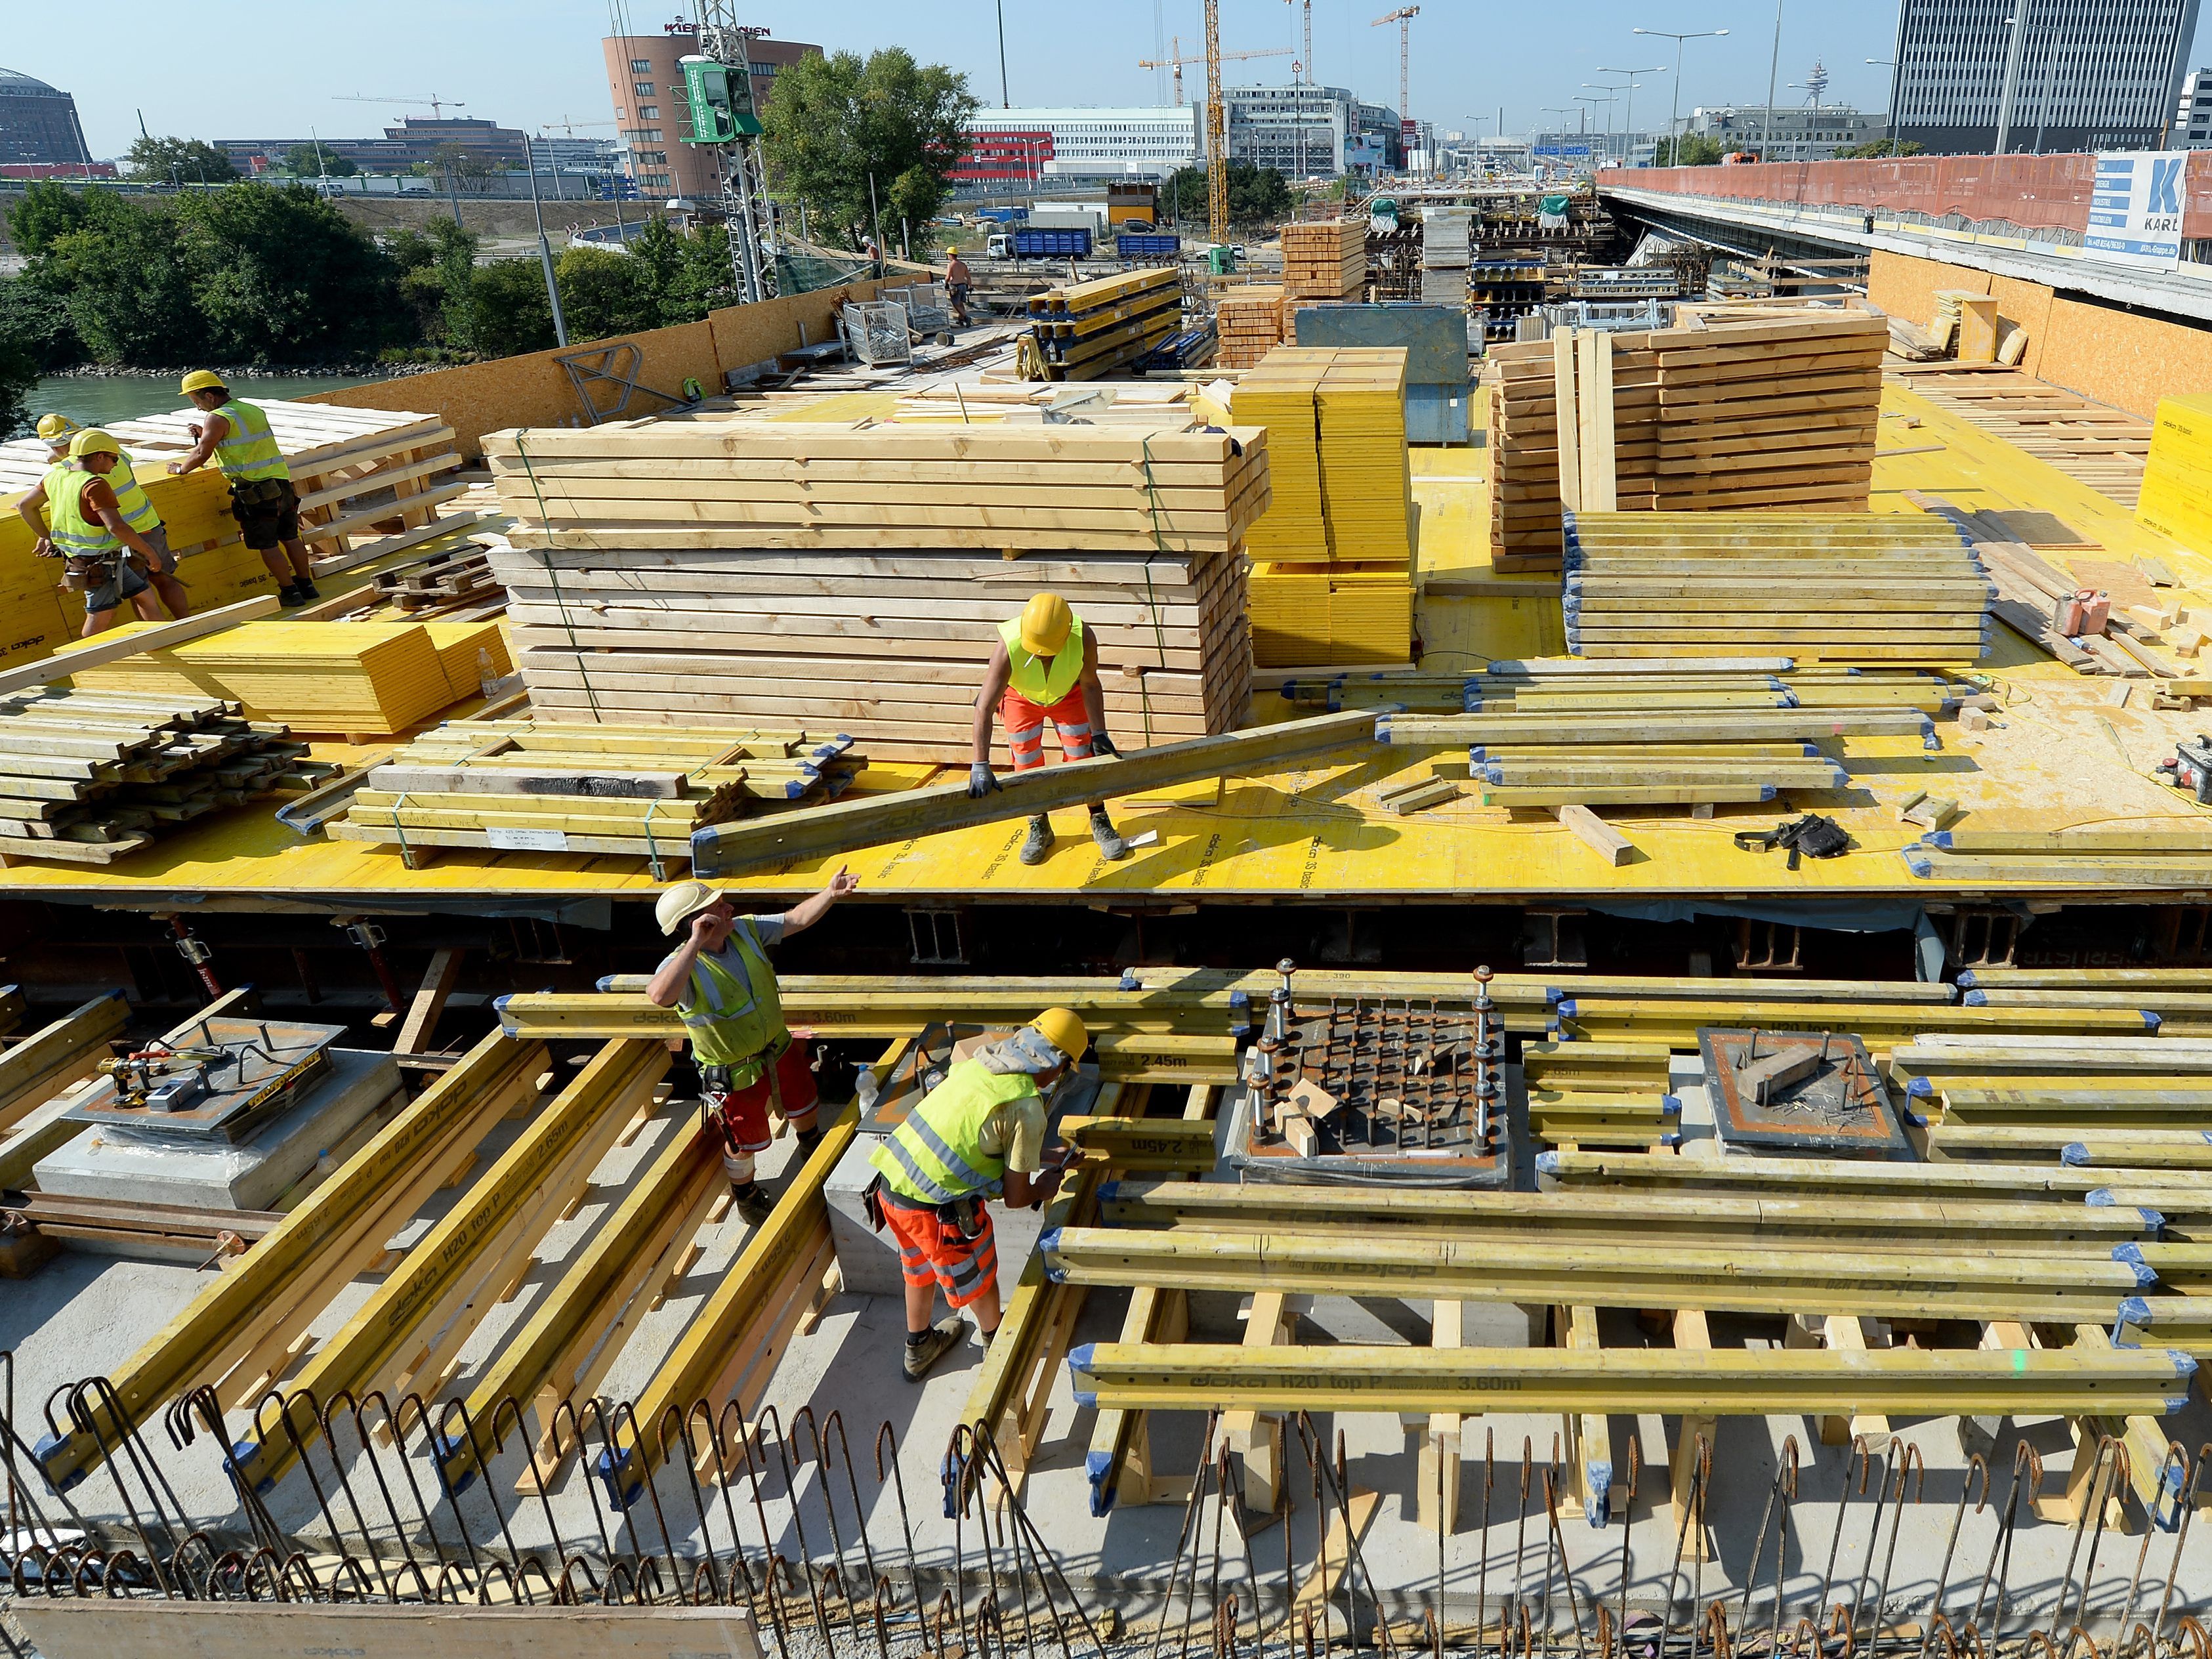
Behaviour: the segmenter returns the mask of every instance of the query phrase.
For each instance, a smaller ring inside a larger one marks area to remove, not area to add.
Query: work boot
[[[1118,861],[1127,857],[1130,850],[1127,843],[1112,825],[1105,811],[1098,810],[1091,814],[1091,830],[1103,858],[1109,861]]]
[[[773,1213],[774,1200],[755,1180],[741,1183],[733,1182],[731,1188],[734,1210],[748,1226],[757,1228],[764,1224]]]
[[[305,601],[312,602],[319,600],[322,597],[310,578],[300,578],[295,584],[295,589]]]
[[[1054,837],[1048,817],[1043,814],[1030,817],[1028,836],[1018,854],[1020,862],[1027,866],[1036,866],[1044,860],[1053,842]]]
[[[908,1334],[904,1347],[903,1372],[908,1382],[920,1382],[944,1355],[964,1341],[968,1328],[966,1321],[956,1315],[939,1321],[921,1334]]]
[[[307,604],[307,597],[296,584],[288,583],[280,586],[277,594],[281,608],[295,608]]]
[[[820,1144],[823,1138],[823,1131],[818,1127],[795,1131],[798,1149],[802,1158],[811,1155]]]

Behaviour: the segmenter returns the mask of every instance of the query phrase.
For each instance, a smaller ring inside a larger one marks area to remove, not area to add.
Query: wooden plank
[[[76,671],[105,665],[142,653],[165,648],[216,634],[236,625],[272,614],[278,607],[277,599],[271,593],[246,599],[184,618],[105,640],[100,638],[65,648],[36,662],[0,671],[0,695],[61,679]]]
[[[1638,854],[1632,842],[1615,830],[1587,806],[1576,802],[1555,805],[1552,810],[1558,820],[1572,832],[1610,866],[1619,867],[1632,862]]]
[[[1559,501],[1567,512],[1581,512],[1584,504],[1582,490],[1581,424],[1576,384],[1577,372],[1576,331],[1571,328],[1559,331],[1553,337],[1553,380],[1555,406],[1559,411],[1577,410],[1575,420],[1567,420],[1563,414],[1557,425],[1558,464],[1557,478]]]
[[[421,985],[411,1001],[393,1047],[394,1054],[418,1054],[427,1048],[457,980],[466,951],[457,947],[435,950]]]

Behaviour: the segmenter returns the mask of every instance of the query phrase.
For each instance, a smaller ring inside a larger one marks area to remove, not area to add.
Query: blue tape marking
[[[2154,1032],[2161,1027],[2163,1023],[2163,1017],[2154,1011],[2146,1009],[2140,1011],[2148,1029]]]
[[[1391,723],[1391,716],[1386,714],[1377,718],[1375,732],[1375,740],[1381,743],[1389,743]]]
[[[1933,845],[1947,850],[1953,849],[1955,845],[1952,832],[1947,830],[1938,830],[1922,838]],[[1972,970],[1969,969],[1961,972],[1959,981],[1962,984],[1972,984]]]
[[[1559,1166],[1559,1154],[1555,1151],[1547,1151],[1537,1153],[1535,1160],[1535,1169],[1540,1173],[1557,1175]]]
[[[1963,999],[1963,1005],[1968,1006],[1987,1006],[1988,999],[1986,991],[1977,989],[1966,991]]]
[[[1679,1097],[1671,1093],[1661,1096],[1661,1109],[1663,1114],[1676,1114],[1681,1110],[1681,1103]]]
[[[1118,1200],[1121,1187],[1124,1184],[1119,1178],[1103,1180],[1097,1185],[1095,1194],[1097,1200],[1103,1204]]]
[[[493,1000],[494,1009],[503,1015],[514,994],[501,994]],[[600,988],[605,989],[606,981],[603,979],[600,982]]]
[[[637,1500],[642,1491],[642,1482],[625,1479],[625,1473],[634,1460],[634,1453],[628,1451],[611,1451],[603,1449],[593,1462],[592,1474],[601,1484],[611,1505],[626,1510]]]
[[[1571,1018],[1576,1017],[1577,1011],[1577,1000],[1571,997],[1562,997],[1554,1006],[1558,1017],[1564,1018]]]
[[[2142,1265],[2144,1261],[2139,1246],[2133,1242],[2127,1242],[2113,1247],[2111,1254],[2113,1260],[2131,1265]]]
[[[1904,849],[1905,860],[1911,873],[1917,878],[1925,878],[1932,874],[1932,863],[1926,861],[1916,860],[1911,856],[1911,849]]]
[[[1759,799],[1760,802],[1768,802],[1776,799],[1777,792],[1772,785],[1761,785]]]
[[[1924,1078],[1913,1078],[1909,1080],[1906,1086],[1906,1091],[1909,1097],[1925,1097],[1936,1092],[1935,1086],[1931,1079]]]
[[[2112,1189],[2100,1188],[2092,1190],[2085,1195],[2085,1202],[2091,1206],[2100,1207],[2113,1206],[2117,1201]]]
[[[2154,1231],[2161,1231],[2166,1224],[2166,1218],[2162,1212],[2148,1207],[2137,1206],[2139,1214],[2148,1227]]]
[[[1957,976],[1957,984],[1962,988],[1972,988],[1978,984],[1977,971],[1970,968],[1960,971]],[[1949,831],[1938,831],[1936,835],[1940,837],[1948,837]],[[1951,843],[1947,840],[1940,840],[1939,844],[1948,847]]]
[[[1669,1132],[1662,1134],[1658,1140],[1661,1146],[1669,1147],[1678,1147],[1683,1143],[1684,1138],[1680,1132]]]
[[[2087,1166],[2091,1161],[2089,1150],[2084,1143],[2076,1142],[2067,1145],[2062,1151],[2062,1163],[2071,1167]]]
[[[1116,988],[1126,992],[1143,989],[1141,983],[1133,968],[1124,968]]]
[[[2154,1323],[2154,1316],[2152,1304],[2144,1298],[2130,1297],[2123,1299],[2118,1305],[2118,1316],[2121,1322],[2146,1327]]]

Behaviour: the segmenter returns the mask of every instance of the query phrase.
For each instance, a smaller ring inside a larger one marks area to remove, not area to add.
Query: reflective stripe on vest
[[[910,1200],[933,1205],[945,1204],[969,1194],[998,1188],[1005,1171],[1004,1159],[982,1152],[977,1143],[991,1114],[1005,1103],[1037,1094],[1034,1079],[1024,1073],[994,1073],[972,1058],[952,1066],[943,1082],[916,1106],[896,1131],[884,1139],[870,1159],[894,1191]]]
[[[58,550],[72,557],[113,556],[122,552],[123,544],[106,526],[85,512],[82,495],[97,480],[97,475],[67,466],[51,469],[45,480],[52,543]]]
[[[233,398],[210,412],[225,417],[228,429],[225,437],[216,445],[215,455],[225,477],[238,482],[289,479],[289,474],[265,413],[254,405]]]
[[[695,1060],[700,1064],[728,1066],[733,1088],[747,1088],[757,1080],[766,1063],[787,1045],[788,1033],[782,1019],[777,980],[750,918],[740,917],[732,930],[728,948],[735,951],[745,972],[742,980],[717,958],[702,956],[695,960],[690,978],[691,999],[678,1003],[678,1011],[690,1038]]]
[[[1021,643],[1019,618],[1000,623],[999,630],[1008,653],[1010,688],[1032,703],[1048,708],[1058,703],[1073,690],[1080,678],[1085,658],[1085,628],[1079,617],[1072,617],[1070,635],[1060,651],[1048,659],[1030,653]]]
[[[116,463],[104,477],[115,494],[123,516],[134,530],[144,534],[161,526],[163,521],[135,476],[129,457],[118,453]]]

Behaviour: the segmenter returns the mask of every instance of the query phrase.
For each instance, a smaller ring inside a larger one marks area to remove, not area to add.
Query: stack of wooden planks
[[[1386,663],[1409,660],[1412,643],[1413,514],[1404,413],[1406,352],[1402,348],[1318,348],[1281,346],[1240,380],[1233,397],[1237,419],[1263,424],[1268,431],[1274,504],[1249,537],[1255,659],[1264,666],[1349,662]]]
[[[1529,1134],[1554,1146],[1648,1147],[1679,1145],[1680,1101],[1670,1091],[1670,1051],[1662,1043],[1524,1042],[1522,1064],[1526,1091]]]
[[[1890,368],[1917,395],[2014,446],[2125,507],[2136,507],[2145,476],[2146,459],[2155,441],[2153,426],[2136,415],[2006,367],[1937,363],[1892,365]]]
[[[1054,379],[1083,381],[1114,374],[1136,362],[1181,326],[1182,302],[1180,270],[1173,265],[1135,270],[1050,289],[1029,299],[1031,328]]]
[[[1217,301],[1216,313],[1219,340],[1218,362],[1222,368],[1243,369],[1255,366],[1285,339],[1286,311],[1283,289],[1279,284],[1250,284],[1223,289]]]
[[[448,721],[419,736],[370,771],[344,816],[324,826],[331,838],[393,847],[413,868],[434,849],[454,847],[637,856],[656,866],[655,879],[688,863],[693,830],[797,803],[817,804],[842,794],[866,763],[844,735],[817,738],[797,731],[744,732],[655,725],[630,726],[519,719]]]
[[[1366,220],[1348,217],[1329,220],[1294,222],[1282,226],[1281,237],[1285,297],[1294,300],[1336,300],[1359,295],[1364,289],[1367,277]]]
[[[2200,394],[2159,399],[2136,504],[2136,522],[2187,547],[2198,550],[2212,547],[2212,397]]]
[[[328,623],[273,621],[252,623],[177,646],[138,653],[72,676],[79,686],[127,695],[198,695],[236,700],[252,718],[279,720],[308,731],[373,737],[395,735],[455,702],[480,693],[485,658],[498,677],[513,668],[497,623]]]
[[[2201,818],[2140,819],[2124,826],[2015,830],[1962,829],[1936,831],[1902,850],[1912,875],[1925,879],[2073,885],[2087,890],[2179,892],[2190,896],[2212,888],[2212,840]]]
[[[462,542],[374,574],[372,581],[381,599],[408,613],[441,611],[465,605],[473,606],[500,599],[502,592],[489,569],[489,549],[480,543]]]
[[[291,741],[285,727],[246,720],[235,702],[191,696],[134,696],[41,685],[0,699],[0,862],[18,859],[106,865],[146,847],[168,827],[258,796],[313,787],[333,769],[308,760],[307,744]]]
[[[852,735],[879,758],[963,758],[975,689],[1006,621],[1039,590],[1061,592],[1097,635],[1110,731],[1130,746],[1227,731],[1241,722],[1250,691],[1243,553],[1247,531],[1268,504],[1268,441],[1263,429],[1120,431],[1111,426],[813,425],[750,421],[657,422],[618,428],[495,434],[485,441],[503,500],[518,516],[512,551],[495,550],[492,572],[509,591],[513,636],[535,706],[568,719],[740,726],[823,726]]]
[[[1565,607],[1569,650],[1584,658],[1701,658],[1771,652],[1808,662],[1956,667],[1979,660],[1987,647],[1991,583],[1973,550],[1946,520],[1933,514],[1785,515],[1583,512],[1567,519]]]

